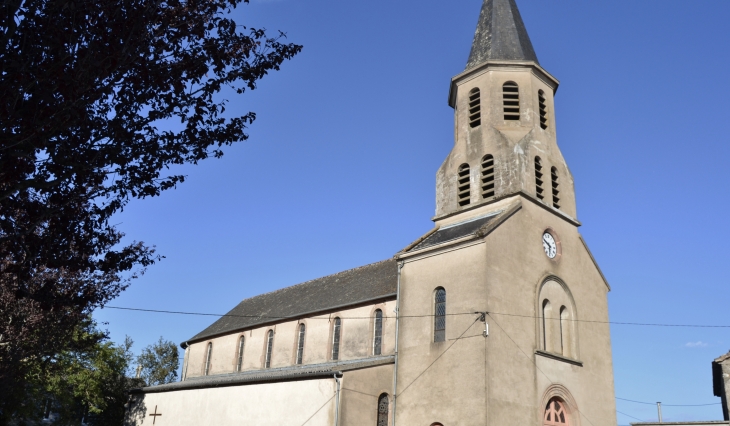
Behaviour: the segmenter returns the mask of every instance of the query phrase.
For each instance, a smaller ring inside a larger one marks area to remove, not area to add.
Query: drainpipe
[[[340,381],[337,376],[337,374],[343,375],[342,374],[342,372],[337,372],[333,375],[337,385],[336,394],[335,418],[334,426],[338,426],[339,424],[339,405],[340,385]]]
[[[397,281],[396,310],[396,320],[395,343],[395,349],[393,389],[393,411],[392,426],[395,426],[396,422],[397,390],[398,353],[399,329],[399,321],[400,317],[399,313],[400,295],[400,290],[401,272],[404,262],[398,262]]]
[[[181,376],[181,381],[185,381],[186,379],[188,366],[189,358],[189,344],[187,341],[183,344],[185,348],[184,356],[184,360],[183,371]]]

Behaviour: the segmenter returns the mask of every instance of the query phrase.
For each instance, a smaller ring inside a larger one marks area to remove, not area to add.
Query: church
[[[227,314],[180,345],[185,349],[181,382],[134,390],[131,395],[126,423],[132,425],[420,426],[616,426],[613,373],[607,299],[610,287],[579,232],[573,179],[557,143],[554,98],[560,82],[541,66],[514,0],[484,0],[465,70],[451,79],[448,101],[454,112],[454,147],[437,171],[434,227],[388,259],[243,300]]]

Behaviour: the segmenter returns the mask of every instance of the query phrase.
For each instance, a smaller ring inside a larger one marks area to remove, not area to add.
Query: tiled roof
[[[227,314],[190,339],[189,343],[211,337],[289,319],[298,318],[311,314],[329,311],[370,301],[395,297],[397,284],[397,265],[396,260],[391,259],[348,270],[243,300]]]
[[[409,250],[408,251],[415,251],[446,242],[468,236],[474,234],[489,223],[498,216],[501,211],[488,214],[487,216],[479,217],[466,221],[443,227],[427,237]]]
[[[538,63],[537,57],[518,9],[515,0],[484,0],[482,7],[466,69],[471,69],[490,60],[509,60],[532,61]]]

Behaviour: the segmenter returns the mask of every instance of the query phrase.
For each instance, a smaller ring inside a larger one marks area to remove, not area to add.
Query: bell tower
[[[554,97],[559,84],[558,80],[541,67],[514,0],[485,0],[482,7],[466,69],[451,80],[449,104],[455,111],[455,145],[437,172],[436,187],[436,220],[448,217],[519,194],[543,205],[557,214],[577,220],[573,178],[557,145]]]

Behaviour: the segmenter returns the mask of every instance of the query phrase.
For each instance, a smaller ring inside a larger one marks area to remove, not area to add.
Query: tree
[[[137,359],[138,365],[141,366],[141,377],[148,386],[152,386],[169,383],[176,381],[178,376],[177,372],[179,365],[179,353],[177,345],[171,341],[167,341],[160,337],[157,343],[148,346],[144,349]]]
[[[184,181],[184,176],[170,172],[169,168],[223,155],[222,147],[247,139],[246,128],[256,118],[253,112],[229,117],[225,115],[226,100],[221,97],[223,89],[238,94],[255,89],[259,80],[301,51],[301,46],[282,43],[283,33],[271,38],[264,30],[241,27],[227,14],[245,0],[4,0],[0,17],[0,288],[0,417],[13,412],[22,396],[26,374],[34,363],[43,363],[70,347],[73,331],[95,308],[104,306],[128,286],[130,279],[160,258],[151,247],[139,242],[121,244],[123,233],[109,222],[130,200],[156,196]]]
[[[127,336],[122,345],[118,346],[109,341],[105,333],[99,330],[93,320],[87,318],[73,331],[70,344],[73,349],[62,351],[46,363],[34,362],[25,379],[26,391],[23,395],[24,399],[12,417],[15,422],[39,421],[45,411],[52,411],[55,417],[54,424],[65,425],[77,425],[83,417],[86,424],[111,425],[122,425],[129,390],[143,385],[142,380],[131,378],[130,366],[134,358],[131,351],[133,340]],[[11,419],[5,418],[4,424]]]

